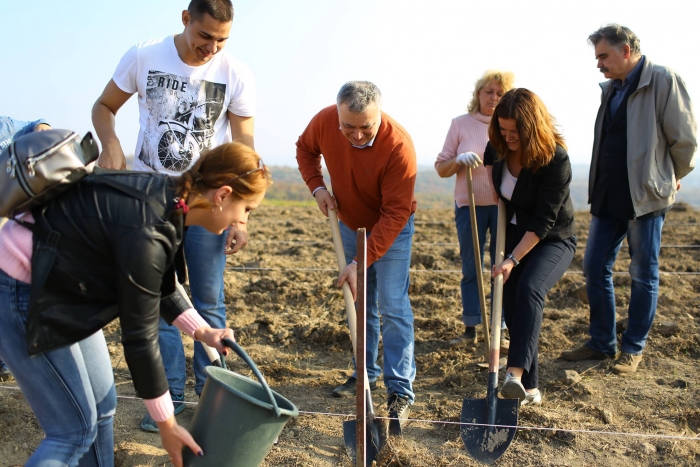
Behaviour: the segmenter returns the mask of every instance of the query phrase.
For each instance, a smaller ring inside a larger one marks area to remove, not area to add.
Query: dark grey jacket
[[[78,342],[94,333],[116,318],[120,319],[125,358],[133,377],[135,388],[140,397],[153,398],[162,395],[168,388],[158,343],[158,322],[161,315],[170,323],[189,306],[175,288],[175,271],[172,266],[183,236],[183,218],[174,208],[175,185],[172,179],[163,175],[117,171],[87,176],[69,190],[33,212],[36,223],[32,261],[32,299],[27,330],[27,337],[30,356]],[[101,182],[105,178],[132,189],[137,197]]]

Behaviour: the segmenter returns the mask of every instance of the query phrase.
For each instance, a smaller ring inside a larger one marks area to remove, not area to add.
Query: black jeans
[[[545,240],[538,243],[520,262],[518,266],[514,267],[508,280],[504,285],[503,304],[506,324],[509,330],[511,341],[508,356],[508,367],[519,367],[525,370],[521,381],[526,389],[538,388],[538,342],[542,321],[545,296],[554,285],[563,275],[573,260],[576,247],[576,240],[573,236],[563,240]],[[509,223],[506,230],[506,254],[511,253],[522,237],[516,233],[516,227]]]

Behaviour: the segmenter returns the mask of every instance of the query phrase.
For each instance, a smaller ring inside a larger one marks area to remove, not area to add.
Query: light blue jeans
[[[377,363],[380,332],[382,337],[384,352],[384,381],[388,394],[398,394],[407,396],[412,404],[415,398],[412,386],[416,373],[416,366],[414,354],[414,337],[413,314],[408,294],[412,241],[414,230],[414,219],[412,215],[403,229],[387,252],[368,268],[366,280],[367,313],[366,334],[366,364],[369,381],[374,381],[381,375],[381,369]],[[357,233],[339,221],[341,235],[347,263],[351,262],[356,255],[356,245]],[[379,312],[381,308],[381,327]]]
[[[9,117],[0,117],[0,151],[1,151],[8,147],[12,142],[20,137],[33,132],[34,128],[40,124],[48,124],[46,120],[42,119],[34,121],[21,121],[13,119]]]
[[[223,278],[226,262],[224,251],[227,231],[220,235],[213,234],[198,226],[189,226],[185,235],[184,246],[189,278],[190,291],[192,295],[194,307],[204,320],[214,328],[224,328],[226,324],[226,308],[224,302],[224,283]],[[180,331],[173,326],[169,325],[161,317],[159,328],[159,344],[171,394],[183,394],[186,380],[186,361]],[[201,394],[206,378],[204,367],[211,364],[200,342],[195,342],[193,363],[195,376],[195,393]]]
[[[617,350],[615,294],[612,277],[612,269],[623,240],[627,236],[631,260],[629,271],[632,280],[630,300],[628,310],[628,325],[622,336],[621,351],[635,355],[641,354],[645,346],[655,315],[658,297],[659,276],[658,259],[661,243],[661,236],[665,215],[639,220],[621,220],[602,218],[592,216],[583,264],[590,309],[590,340],[585,344],[588,348],[613,356]]]
[[[110,358],[102,330],[78,343],[30,358],[27,351],[26,328],[30,295],[30,286],[12,278],[0,269],[0,355],[10,369],[46,436],[25,465],[31,467],[100,466],[114,466],[113,419],[116,406],[116,394]]]
[[[460,249],[462,264],[461,295],[462,299],[462,320],[465,326],[475,327],[481,324],[482,320],[472,236],[472,230],[469,206],[459,207],[455,206],[455,219]],[[491,206],[476,206],[477,233],[480,247],[480,265],[483,270],[484,250],[487,231],[490,231],[490,256],[492,265],[495,259],[498,208],[496,204]],[[502,328],[505,328],[505,321],[502,321]]]

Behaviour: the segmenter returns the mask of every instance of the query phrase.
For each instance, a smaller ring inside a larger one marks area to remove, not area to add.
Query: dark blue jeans
[[[114,465],[113,421],[116,405],[116,395],[110,358],[102,330],[74,345],[50,351],[34,357],[29,358],[26,337],[26,328],[30,295],[30,286],[14,279],[0,269],[0,355],[10,369],[46,436],[24,466],[59,467],[85,467],[90,466],[109,467]]]
[[[590,339],[585,345],[591,349],[614,356],[617,350],[615,294],[612,277],[612,269],[623,240],[627,236],[631,260],[629,271],[632,280],[630,301],[628,309],[629,323],[622,336],[621,351],[635,355],[642,354],[656,311],[659,281],[658,258],[660,250],[662,229],[665,215],[639,220],[621,220],[602,218],[592,216],[583,264],[590,309]]]
[[[539,242],[529,253],[522,258],[519,265],[513,268],[510,276],[504,285],[503,298],[503,305],[506,323],[510,333],[510,346],[508,356],[508,367],[517,367],[525,370],[521,380],[526,389],[538,388],[538,341],[540,333],[545,299],[548,292],[565,273],[573,259],[576,248],[576,240],[574,236],[563,240],[547,240]],[[517,227],[508,223],[505,253],[510,253],[521,239],[515,234]]]
[[[465,326],[475,327],[482,323],[481,313],[473,245],[470,212],[470,206],[455,207],[455,218],[462,263],[461,295],[462,299],[462,320]],[[490,231],[490,256],[492,265],[495,258],[495,254],[498,208],[496,204],[491,206],[475,206],[477,225],[477,232],[480,249],[479,264],[483,270],[484,250],[487,231]]]

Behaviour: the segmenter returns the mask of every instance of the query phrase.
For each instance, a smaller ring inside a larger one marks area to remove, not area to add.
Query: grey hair
[[[381,106],[381,93],[376,85],[368,81],[349,81],[342,86],[337,96],[337,105],[346,104],[348,108],[351,112],[364,112],[368,106],[374,103],[379,107]]]
[[[606,42],[619,51],[625,45],[629,45],[631,55],[641,55],[640,41],[636,34],[628,28],[615,23],[611,23],[599,29],[588,37],[588,42],[595,47],[603,38]]]

